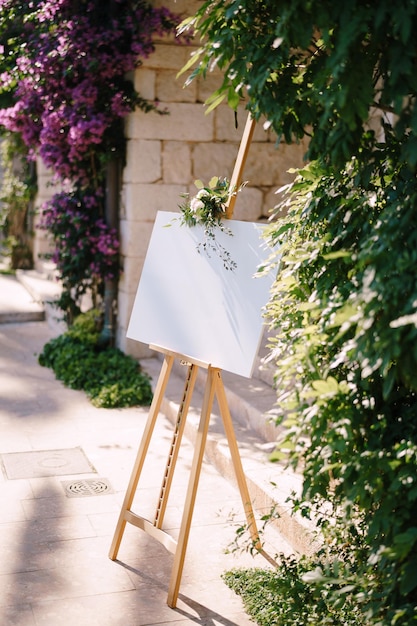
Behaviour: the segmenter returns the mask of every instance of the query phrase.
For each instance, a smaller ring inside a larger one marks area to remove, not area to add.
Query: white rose
[[[190,204],[190,208],[193,213],[196,213],[200,210],[204,208],[204,203],[196,197],[195,197],[191,200]]]

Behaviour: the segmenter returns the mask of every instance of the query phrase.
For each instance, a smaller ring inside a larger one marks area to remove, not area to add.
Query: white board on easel
[[[263,309],[268,301],[273,279],[272,273],[255,276],[259,266],[264,264],[271,251],[266,246],[263,237],[264,225],[227,219],[227,227],[234,235],[217,230],[216,239],[230,254],[231,259],[236,263],[236,269],[228,270],[215,252],[197,251],[197,246],[204,241],[204,230],[202,226],[189,227],[181,225],[179,213],[159,211],[157,215],[136,296],[127,333],[129,338],[166,349],[217,368],[247,377],[252,374],[262,335],[263,323]]]

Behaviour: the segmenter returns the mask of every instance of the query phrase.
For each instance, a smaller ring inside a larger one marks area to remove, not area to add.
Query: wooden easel
[[[167,603],[171,608],[176,606],[200,475],[214,399],[216,396],[226,436],[251,538],[256,548],[262,552],[254,514],[237,444],[220,369],[199,361],[158,346],[149,347],[164,354],[164,358],[145,428],[130,479],[114,535],[109,554],[110,559],[116,560],[127,522],[141,529],[164,545],[167,550],[174,554],[174,559],[168,591]],[[169,379],[176,359],[186,363],[188,368],[182,398],[178,412],[157,505],[153,521],[139,515],[131,510],[135,494]],[[207,376],[199,423],[178,540],[169,535],[162,527],[181,442],[199,368],[207,369]],[[254,129],[255,122],[248,115],[231,182],[232,188],[237,188],[241,181],[241,177]],[[229,202],[227,217],[232,218],[236,195],[232,195]]]

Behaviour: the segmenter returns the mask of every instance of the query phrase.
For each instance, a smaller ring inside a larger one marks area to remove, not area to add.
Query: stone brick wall
[[[203,102],[221,85],[221,74],[210,74],[205,81],[195,81],[184,88],[185,75],[177,78],[178,71],[185,65],[193,48],[179,46],[173,42],[162,41],[157,44],[155,53],[137,70],[134,77],[136,88],[146,98],[159,100],[161,108],[170,112],[161,116],[154,113],[135,112],[126,120],[127,163],[123,176],[120,225],[122,263],[123,269],[119,290],[117,343],[123,350],[139,358],[149,355],[148,347],[126,339],[126,330],[157,210],[176,211],[181,201],[181,194],[196,191],[193,183],[197,178],[207,181],[214,175],[231,177],[247,116],[243,103],[238,114],[238,129],[235,128],[234,114],[226,105],[222,105],[206,116]],[[266,220],[277,203],[276,189],[292,180],[288,170],[302,165],[305,146],[276,146],[276,137],[264,130],[260,122],[255,130],[243,177],[249,184],[237,198],[234,218],[249,221]],[[177,0],[171,8],[186,15],[192,14],[199,3]],[[169,263],[169,259],[161,259],[161,263]]]
[[[167,115],[137,111],[126,118],[127,158],[122,181],[120,221],[121,255],[122,272],[119,283],[117,325],[117,346],[139,359],[149,355],[149,347],[126,339],[126,332],[156,213],[160,210],[177,211],[184,192],[195,193],[194,180],[199,178],[207,182],[214,175],[231,177],[247,117],[243,102],[238,114],[238,125],[236,129],[234,113],[224,104],[206,116],[204,102],[221,84],[222,76],[213,72],[203,81],[195,81],[184,88],[185,74],[177,79],[177,73],[189,59],[194,46],[181,46],[165,39],[156,43],[156,50],[135,73],[133,78],[137,89],[145,98],[159,100],[161,110],[167,109]],[[248,185],[237,198],[233,218],[249,221],[267,220],[277,202],[276,189],[291,181],[290,168],[302,166],[306,146],[276,146],[276,137],[263,129],[261,122],[255,130],[243,176]],[[40,161],[38,167],[39,191],[36,203],[38,207],[58,190],[49,186],[51,176]],[[193,0],[154,0],[154,5],[164,5],[185,16],[192,15],[200,3]],[[44,267],[38,257],[49,250],[47,235],[38,230],[35,245],[35,254],[38,259],[38,267]],[[169,259],[161,259],[161,263],[169,263]]]

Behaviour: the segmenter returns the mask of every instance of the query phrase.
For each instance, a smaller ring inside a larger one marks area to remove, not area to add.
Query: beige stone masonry
[[[161,71],[157,74],[156,81],[156,86],[155,90],[156,98],[162,102],[197,102],[197,80],[186,87],[184,87],[184,77],[177,78],[177,71]]]
[[[144,261],[146,256],[146,249],[142,251],[142,257],[125,257],[120,279],[120,289],[126,294],[135,294],[138,286],[141,272],[141,265]]]
[[[119,348],[125,353],[130,355],[139,360],[145,359],[155,355],[155,352],[150,350],[148,346],[140,342],[135,341],[127,338],[126,336],[127,328],[121,327],[123,326],[118,326],[116,333],[116,341]],[[123,317],[127,316],[127,312],[122,311],[120,314],[121,317],[123,312]],[[133,301],[127,309],[129,312],[133,306]]]
[[[198,79],[197,84],[197,100],[200,102],[205,103],[208,98],[216,91],[221,87],[223,80],[222,76],[219,72],[215,71],[207,74],[205,79]],[[180,75],[179,80],[186,81],[191,73],[191,71],[187,73]]]
[[[214,125],[213,116],[205,116],[203,108],[201,104],[180,103],[176,102],[169,105],[169,114],[161,116],[155,113],[144,113],[141,111],[129,116],[126,126],[128,138],[147,139],[178,140],[183,141],[213,141],[214,137]],[[165,103],[161,103],[162,110]]]
[[[196,143],[192,152],[193,168],[193,179],[200,178],[206,182],[214,175],[222,176],[231,177],[237,155],[239,144],[217,143],[210,144]]]
[[[263,218],[263,194],[262,190],[255,188],[251,188],[247,186],[238,194],[234,210],[233,219],[245,221],[257,222]]]
[[[132,139],[127,142],[127,163],[123,173],[123,183],[151,183],[156,182],[161,179],[162,172],[161,169],[161,141]]]
[[[38,189],[35,204],[35,210],[36,212],[34,222],[36,228],[39,223],[40,217],[40,211],[43,204],[51,199],[55,193],[59,192],[61,188],[51,184],[52,176],[51,171],[46,168],[42,160],[39,157],[36,162],[37,174],[37,183]],[[53,247],[50,235],[44,230],[37,229],[33,245],[33,252],[36,268],[41,270],[46,255],[52,253]]]
[[[194,14],[197,9],[198,5],[195,0],[153,0],[152,3],[154,7],[167,7],[174,13],[178,14],[184,18]]]
[[[254,143],[251,147],[248,157],[245,172],[245,177],[253,184],[261,186],[279,186],[289,181],[287,172],[289,168],[288,163],[284,155],[277,151],[273,144],[258,144]]]
[[[248,117],[248,113],[243,104],[239,107],[235,117],[235,111],[225,104],[216,108],[213,112],[207,115],[214,115],[215,133],[215,137],[217,141],[226,142],[240,143],[241,137]],[[264,142],[270,141],[270,134],[263,130],[262,124],[258,123],[255,128],[253,143]]]
[[[167,70],[172,70],[178,72],[188,61],[190,53],[195,50],[195,46],[180,45],[180,44],[174,42],[169,44],[161,43],[157,45],[154,53],[149,58],[144,60],[142,67],[149,69],[149,68],[166,71]]]
[[[123,218],[120,222],[120,229],[121,247],[120,251],[123,256],[130,256],[142,259],[144,258],[144,253],[147,249],[153,225],[153,222],[128,221]]]
[[[140,71],[135,72],[133,81],[135,89],[142,97],[151,101],[154,101],[156,97],[156,79],[157,73],[153,70],[148,69],[144,68],[141,68]]]
[[[125,194],[125,201],[124,218],[130,222],[134,222],[145,223],[149,222],[153,223],[155,219],[157,211],[177,211],[181,200],[181,194],[187,191],[185,185],[167,185],[163,184],[157,185],[137,184],[126,186]]]
[[[189,142],[173,141],[163,141],[162,160],[162,164],[163,180],[167,183],[179,183],[188,184],[192,178],[191,144]]]
[[[123,172],[120,205],[121,274],[118,293],[117,344],[121,349],[140,359],[150,354],[148,347],[125,337],[134,300],[157,211],[178,211],[184,193],[195,194],[194,180],[201,179],[206,183],[215,175],[228,177],[232,175],[247,117],[244,100],[240,105],[237,114],[238,128],[235,127],[235,115],[225,102],[208,115],[205,103],[208,97],[222,85],[223,77],[218,69],[208,73],[205,79],[198,79],[185,86],[192,69],[178,77],[178,73],[199,45],[181,46],[171,38],[156,41],[155,51],[132,75],[135,87],[141,96],[151,101],[158,100],[161,111],[168,110],[168,115],[146,114],[139,109],[125,119],[125,133],[127,141],[127,163]],[[254,221],[269,219],[271,208],[277,204],[276,190],[292,180],[293,175],[288,173],[289,168],[302,166],[306,145],[294,146],[276,145],[274,133],[264,130],[262,119],[256,126],[242,178],[250,182],[237,199],[234,214],[235,219]],[[57,190],[49,186],[50,174],[39,162],[38,173],[39,190],[37,206],[52,196]],[[168,3],[170,10],[188,17],[202,4],[196,0],[176,0]],[[41,253],[51,250],[45,232],[40,231],[35,241],[35,251]],[[166,0],[153,0],[154,6],[167,6]]]

